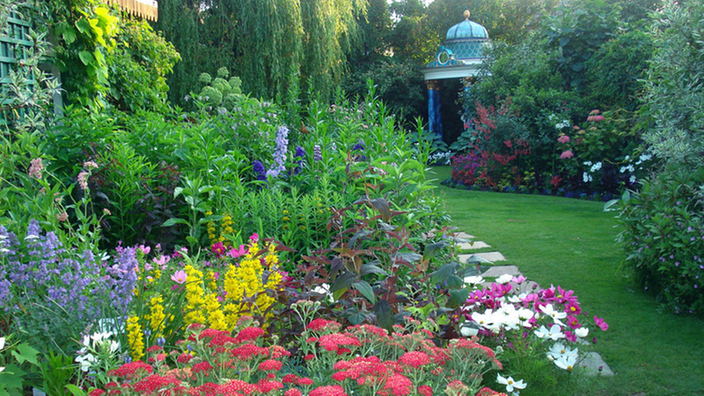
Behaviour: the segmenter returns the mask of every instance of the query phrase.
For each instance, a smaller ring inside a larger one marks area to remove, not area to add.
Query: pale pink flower
[[[89,176],[89,173],[85,171],[82,171],[78,174],[77,179],[79,185],[82,190],[86,190],[88,188],[88,184],[87,184]]]
[[[572,150],[566,150],[568,151],[564,151],[560,156],[560,159],[568,159],[573,157],[575,155],[570,151]]]
[[[182,270],[178,270],[171,276],[171,280],[179,284],[182,284],[186,282],[187,278],[187,274]]]
[[[86,161],[88,162],[84,162],[83,167],[86,169],[97,169],[98,167],[98,165],[93,161]]]
[[[42,172],[44,168],[42,163],[42,159],[40,158],[36,158],[32,160],[31,159],[30,166],[28,173],[31,178],[41,179],[42,177]]]
[[[63,222],[67,220],[68,218],[68,216],[66,212],[62,212],[62,213],[56,215],[57,220],[61,222]]]
[[[159,267],[163,269],[170,260],[171,259],[170,257],[165,255],[161,255],[161,256],[157,258],[153,258],[153,260],[152,261],[158,265],[159,265]]]
[[[558,138],[558,142],[565,144],[569,142],[570,141],[570,137],[566,135],[563,135]]]
[[[151,249],[149,246],[139,245],[138,248],[144,255],[148,255],[150,253]]]

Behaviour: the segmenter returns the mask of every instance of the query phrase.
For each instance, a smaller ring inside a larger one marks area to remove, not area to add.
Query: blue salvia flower
[[[134,289],[137,282],[137,274],[136,270],[138,263],[136,256],[136,248],[132,247],[125,248],[119,247],[115,249],[117,254],[114,260],[114,264],[106,269],[107,274],[104,284],[109,292],[113,307],[124,316],[127,314],[128,306],[132,299]]]

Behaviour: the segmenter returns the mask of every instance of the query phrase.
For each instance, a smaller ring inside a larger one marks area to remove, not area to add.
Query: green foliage
[[[108,102],[115,108],[121,111],[134,113],[138,110],[164,110],[167,102],[169,88],[166,83],[166,76],[172,72],[175,65],[180,58],[173,45],[158,34],[146,22],[122,18],[120,22],[119,32],[115,38],[117,45],[111,55],[107,57],[110,90],[108,96]]]
[[[578,2],[569,2],[557,8],[556,12],[545,21],[548,48],[552,51],[551,60],[564,79],[566,86],[582,90],[586,84],[585,74],[587,63],[600,46],[611,38],[619,28],[619,9],[603,0],[586,0]]]
[[[704,77],[704,70],[701,66],[704,61],[704,47],[702,33],[704,22],[701,18],[704,6],[701,2],[686,2],[679,5],[671,4],[667,6],[654,22],[652,33],[655,49],[646,81],[646,104],[642,112],[650,123],[643,137],[655,154],[667,163],[682,163],[697,167],[702,165],[704,146],[702,135],[704,128],[704,86],[700,83]]]
[[[115,37],[119,31],[119,18],[113,15],[105,5],[94,0],[52,0],[49,6],[50,25],[53,33],[59,42],[56,49],[56,63],[61,69],[63,86],[70,101],[79,103],[94,110],[102,109],[105,105],[105,97],[110,88],[108,58],[116,47]]]
[[[587,62],[588,90],[588,102],[592,104],[592,108],[608,108],[612,109],[621,108],[631,111],[636,111],[641,105],[640,98],[643,88],[643,80],[646,76],[649,61],[653,52],[652,37],[641,30],[633,30],[616,35],[613,39],[603,44]]]
[[[663,172],[644,183],[640,193],[624,194],[619,219],[625,230],[619,235],[620,244],[627,254],[626,263],[634,272],[639,282],[648,290],[656,294],[660,302],[676,313],[693,313],[697,315],[704,313],[704,295],[701,290],[704,273],[704,223],[701,186],[704,182],[704,168],[688,169],[671,166]]]
[[[67,396],[71,394],[66,388],[72,381],[75,373],[75,369],[73,359],[69,356],[64,355],[60,353],[55,353],[51,350],[40,363],[40,370],[42,378],[42,388],[47,395]]]
[[[38,357],[38,351],[26,343],[15,343],[12,334],[6,336],[0,337],[0,367],[4,367],[0,374],[0,395],[4,396],[7,395],[21,395],[23,390],[28,372],[26,370],[31,366],[39,366]]]

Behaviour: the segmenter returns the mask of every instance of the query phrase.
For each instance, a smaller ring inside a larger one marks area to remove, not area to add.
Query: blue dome
[[[465,20],[453,26],[447,31],[446,40],[467,39],[489,39],[488,34],[486,28],[479,24],[469,20],[470,19],[465,19]]]

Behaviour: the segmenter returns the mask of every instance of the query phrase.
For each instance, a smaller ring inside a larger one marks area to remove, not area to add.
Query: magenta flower
[[[164,269],[166,265],[170,260],[171,259],[170,257],[165,255],[161,255],[161,256],[157,258],[155,256],[152,261],[158,265],[159,265],[160,269]]]
[[[225,253],[226,249],[222,242],[217,242],[211,246],[211,250],[216,256],[218,258],[222,257]]]
[[[178,270],[171,276],[171,280],[179,284],[182,284],[186,282],[187,278],[187,274],[182,270]]]
[[[258,243],[259,237],[257,233],[254,233],[250,236],[249,240],[250,238],[251,243]]]
[[[573,157],[574,155],[570,150],[566,150],[568,151],[564,151],[560,156],[560,159],[568,159]]]
[[[151,247],[142,245],[140,245],[137,247],[144,255],[148,255],[150,253],[151,249]]]
[[[245,255],[247,253],[247,249],[244,245],[240,245],[238,249],[232,248],[226,253],[231,257],[236,259],[240,257]]]
[[[596,316],[594,316],[594,320],[596,325],[603,331],[607,331],[609,326],[608,325],[604,320],[604,319],[599,318]]]
[[[558,142],[565,144],[569,142],[570,141],[570,137],[566,135],[563,135],[558,138]]]

